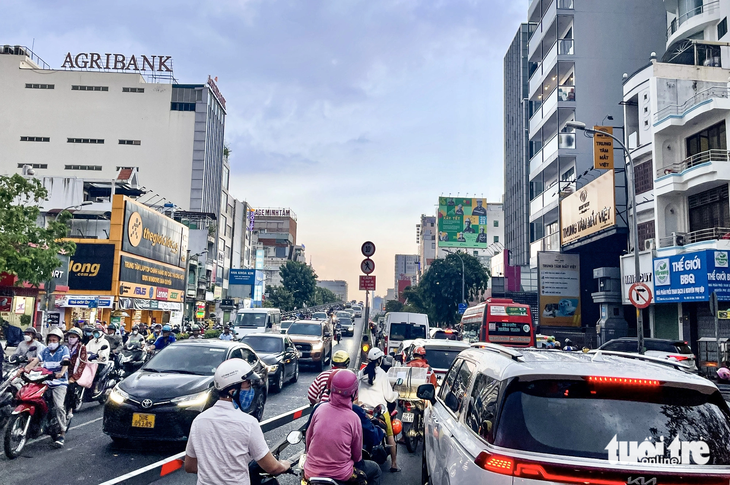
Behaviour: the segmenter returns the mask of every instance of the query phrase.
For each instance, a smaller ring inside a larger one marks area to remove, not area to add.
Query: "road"
[[[124,446],[114,444],[109,437],[102,432],[102,405],[95,404],[85,404],[75,415],[66,439],[65,447],[59,450],[52,448],[48,437],[42,437],[28,444],[20,457],[9,461],[4,455],[0,456],[0,483],[7,485],[34,483],[53,483],[57,485],[77,483],[98,484],[133,471],[185,450],[183,444],[137,442]],[[278,415],[307,404],[306,391],[317,374],[315,370],[302,367],[299,382],[285,386],[281,393],[269,395],[264,415],[265,419]],[[399,448],[399,464],[403,471],[392,475],[388,470],[388,461],[383,466],[383,485],[416,485],[420,479],[420,449],[411,456],[402,444]],[[348,351],[354,364],[359,345],[363,319],[357,319],[355,337],[344,337],[339,345],[334,346],[333,352],[340,349]],[[266,433],[266,438],[270,445],[281,442],[290,430],[301,424],[293,423]],[[161,484],[166,483],[195,484],[196,477],[180,471],[156,482]],[[291,476],[280,479],[281,483],[294,485],[297,481]],[[301,448],[291,447],[291,452],[285,451],[282,458],[286,458]]]

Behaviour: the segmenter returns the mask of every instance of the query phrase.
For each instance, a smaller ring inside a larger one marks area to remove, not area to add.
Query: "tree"
[[[293,295],[295,309],[300,308],[313,300],[315,293],[317,276],[312,268],[303,262],[288,261],[282,265],[279,272],[282,279],[282,286]]]
[[[385,312],[399,312],[403,311],[404,305],[404,304],[397,300],[388,300],[385,305]]]
[[[336,302],[340,300],[339,297],[330,290],[326,288],[316,287],[315,290],[315,294],[313,299],[311,302],[312,305],[327,305],[325,304]]]
[[[276,286],[266,285],[266,292],[267,296],[264,305],[265,307],[278,308],[283,311],[290,311],[294,309],[294,297],[289,291],[282,286]]]
[[[430,320],[449,325],[456,324],[458,316],[458,304],[462,299],[462,267],[459,255],[463,259],[464,267],[465,297],[467,301],[481,299],[487,287],[489,275],[477,258],[461,252],[458,256],[451,254],[444,259],[437,259],[423,276],[419,285],[421,303],[426,302]]]
[[[48,193],[39,180],[34,178],[27,179],[18,174],[10,176],[0,176],[0,272],[16,275],[19,282],[26,282],[37,287],[41,283],[51,279],[53,271],[60,266],[61,262],[57,256],[59,253],[71,255],[75,252],[75,243],[62,240],[68,234],[67,221],[71,218],[71,214],[65,211],[49,222],[47,228],[38,227],[37,222],[41,211],[40,203],[48,198]]]

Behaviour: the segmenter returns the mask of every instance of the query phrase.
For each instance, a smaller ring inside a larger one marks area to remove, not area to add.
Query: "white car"
[[[678,363],[636,354],[592,354],[536,349],[515,349],[486,343],[459,353],[437,392],[431,384],[419,386],[418,397],[432,401],[424,410],[425,440],[421,483],[436,485],[478,484],[531,485],[568,484],[617,484],[656,485],[682,483],[695,484],[727,484],[730,479],[730,410],[713,382],[682,370]]]
[[[686,341],[650,338],[644,339],[645,355],[677,362],[685,366],[691,371],[697,371],[696,358]],[[638,353],[637,337],[623,337],[608,341],[595,350],[620,352]]]
[[[463,350],[470,348],[470,344],[466,342],[461,341],[438,339],[417,339],[412,341],[405,351],[407,360],[413,359],[413,350],[418,347],[423,347],[426,352],[426,360],[436,375],[438,383],[440,383],[456,358]]]

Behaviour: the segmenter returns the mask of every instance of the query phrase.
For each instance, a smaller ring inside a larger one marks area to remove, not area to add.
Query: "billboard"
[[[112,281],[114,261],[114,254],[115,248],[114,244],[98,244],[76,243],[76,251],[69,261],[68,285],[70,290],[103,291],[108,291],[112,290]]]
[[[659,258],[653,259],[655,302],[662,303],[700,301],[708,301],[712,291],[717,292],[718,299],[722,301],[730,301],[730,270],[728,261],[729,251],[706,250]]]
[[[487,231],[487,206],[486,199],[480,198],[439,197],[438,226],[438,246],[445,248],[453,247],[458,248],[480,248],[484,249],[488,246]]]
[[[581,323],[580,292],[580,256],[576,254],[564,254],[556,252],[538,252],[539,293],[539,320],[541,325],[550,326],[568,326],[579,327]]]
[[[561,246],[565,246],[616,224],[615,215],[615,198],[614,171],[608,171],[572,194],[564,198],[560,203],[560,230]]]
[[[255,282],[255,269],[230,269],[229,276],[229,285],[253,285]]]

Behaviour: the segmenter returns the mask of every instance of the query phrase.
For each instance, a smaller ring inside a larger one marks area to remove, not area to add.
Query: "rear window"
[[[458,337],[458,333],[454,332],[437,331],[433,334],[432,338],[434,339],[453,340],[459,340]]]
[[[426,338],[426,327],[423,325],[416,325],[405,323],[392,323],[390,330],[390,340],[411,340],[419,338]]]
[[[432,368],[443,369],[448,369],[462,350],[444,350],[426,349],[426,358],[429,364]]]
[[[681,442],[704,441],[709,447],[709,465],[730,465],[730,428],[728,411],[719,393],[709,396],[691,390],[664,386],[639,388],[590,384],[582,380],[541,380],[529,382],[514,381],[507,390],[494,439],[494,445],[525,451],[608,460],[608,447],[614,438],[620,442],[643,442],[647,437],[656,442],[663,438],[668,458],[670,445],[677,437]]]
[[[265,327],[267,314],[265,313],[242,313],[237,315],[236,320],[234,325],[244,327]]]

